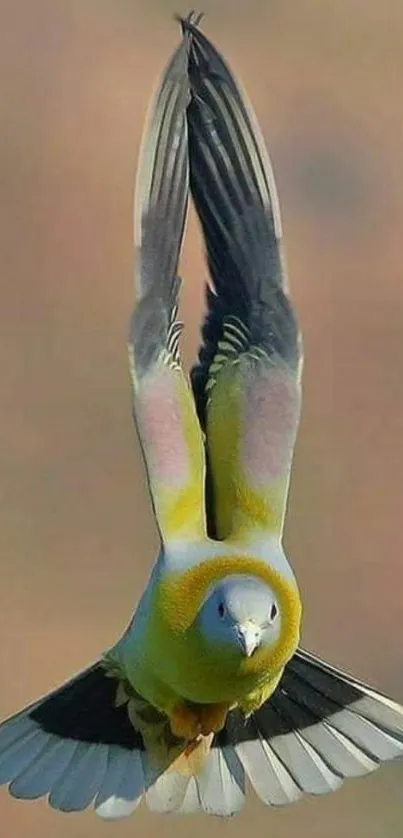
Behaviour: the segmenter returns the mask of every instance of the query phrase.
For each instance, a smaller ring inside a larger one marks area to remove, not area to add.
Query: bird
[[[224,817],[235,815],[244,805],[246,780],[265,805],[290,805],[306,794],[319,795],[337,790],[346,778],[363,776],[403,753],[403,706],[303,649],[300,644],[303,604],[299,585],[282,543],[293,457],[301,414],[303,357],[301,332],[290,296],[278,198],[271,164],[254,112],[226,60],[200,29],[200,15],[179,18],[183,36],[162,74],[144,130],[135,191],[134,304],[128,342],[134,424],[142,450],[161,547],[144,592],[123,635],[90,666],[0,724],[0,781],[16,799],[47,797],[50,807],[67,813],[92,807],[101,818],[112,820],[131,815],[143,799],[152,812],[203,813]],[[181,283],[177,272],[191,198],[199,220],[209,274],[200,350],[189,377],[183,369],[180,351],[181,324],[178,319]]]

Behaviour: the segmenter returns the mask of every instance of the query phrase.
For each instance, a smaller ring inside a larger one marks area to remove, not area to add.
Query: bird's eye
[[[270,620],[272,623],[275,619],[278,613],[278,609],[276,604],[274,602],[271,607],[270,614]]]
[[[226,611],[224,603],[220,602],[218,606],[218,611],[220,618],[224,618]]]

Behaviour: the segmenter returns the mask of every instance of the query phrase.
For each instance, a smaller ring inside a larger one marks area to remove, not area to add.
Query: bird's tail
[[[0,726],[0,784],[8,784],[11,795],[17,798],[34,799],[45,796],[52,807],[66,812],[79,811],[92,805],[99,816],[108,819],[129,816],[144,797],[150,810],[161,812],[179,810],[183,803],[190,778],[199,772],[208,755],[212,737],[202,737],[190,746],[172,735],[167,717],[144,700],[106,657],[83,671],[57,689],[3,722]]]
[[[52,807],[67,812],[82,810],[91,805],[102,818],[118,818],[131,815],[143,797],[151,810],[161,812],[204,812],[224,816],[235,814],[243,805],[246,777],[266,805],[285,805],[299,800],[303,794],[324,794],[338,789],[345,778],[357,777],[374,771],[381,763],[403,755],[403,708],[382,694],[300,650],[289,663],[274,694],[259,710],[247,719],[237,709],[230,712],[224,729],[213,737],[201,738],[190,746],[172,736],[166,717],[147,704],[121,675],[103,660],[86,669],[70,681],[0,725],[0,784],[8,784],[13,797],[31,799],[47,796]]]

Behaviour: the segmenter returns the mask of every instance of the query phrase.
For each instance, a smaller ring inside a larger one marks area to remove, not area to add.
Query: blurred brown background
[[[132,296],[131,201],[140,134],[152,86],[179,37],[171,13],[188,9],[164,0],[0,0],[0,245],[1,261],[0,364],[0,630],[0,715],[9,714],[98,656],[122,631],[146,580],[157,544],[137,441],[132,430],[125,343]],[[402,146],[403,3],[399,0],[265,0],[204,0],[205,29],[223,51],[249,91],[271,151],[280,193],[293,295],[304,330],[306,357],[304,415],[296,453],[286,541],[305,596],[304,645],[403,701],[402,516],[403,301],[402,250],[403,199]],[[338,794],[270,812],[251,797],[241,816],[227,824],[205,819],[156,818],[141,810],[128,822],[104,827],[92,813],[68,816],[52,812],[43,802],[19,803],[0,793],[0,832],[8,838],[88,838],[105,832],[127,836],[144,832],[168,836],[243,835],[246,829],[286,838],[297,830],[301,836],[335,838],[340,835],[396,838],[403,833],[403,765],[393,765],[365,780],[349,782]],[[202,309],[203,258],[195,222],[190,224],[183,262],[184,358],[189,365],[195,352]]]

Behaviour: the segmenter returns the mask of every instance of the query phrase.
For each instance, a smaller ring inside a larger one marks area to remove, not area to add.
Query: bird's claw
[[[179,739],[183,739],[187,742],[193,742],[201,736],[209,736],[210,734],[219,732],[224,727],[228,710],[228,705],[220,704],[209,704],[192,707],[184,703],[180,703],[174,710],[170,717],[170,725],[172,734]]]

